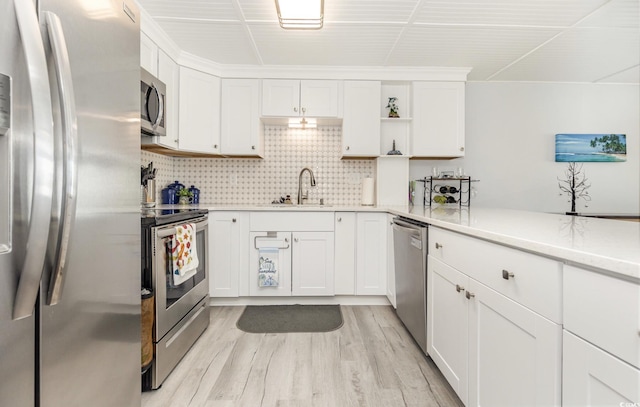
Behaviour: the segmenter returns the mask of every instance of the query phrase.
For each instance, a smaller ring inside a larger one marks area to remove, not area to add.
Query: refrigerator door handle
[[[66,41],[59,17],[55,13],[45,11],[41,13],[47,28],[56,74],[61,111],[61,122],[63,137],[63,201],[61,209],[61,228],[59,235],[58,248],[48,292],[47,305],[54,305],[59,302],[62,292],[64,277],[64,273],[71,233],[76,214],[77,190],[77,174],[78,138],[76,110],[73,84]]]
[[[34,2],[21,0],[14,0],[17,21],[24,52],[31,96],[33,129],[33,168],[33,185],[31,210],[26,241],[25,256],[15,297],[13,312],[13,319],[21,319],[32,315],[39,291],[44,265],[48,240],[53,195],[54,171],[53,119],[49,80],[44,48]]]

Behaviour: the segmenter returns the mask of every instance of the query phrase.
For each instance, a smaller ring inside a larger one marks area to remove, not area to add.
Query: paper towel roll
[[[373,178],[367,177],[368,178],[363,178],[362,182],[361,205],[366,206],[373,206],[375,203],[375,182]]]

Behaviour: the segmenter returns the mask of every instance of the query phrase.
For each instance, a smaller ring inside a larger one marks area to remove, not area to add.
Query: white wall
[[[640,212],[640,94],[638,85],[568,84],[546,83],[468,83],[466,89],[466,158],[451,160],[411,160],[410,179],[417,179],[431,174],[431,167],[465,167],[466,173],[481,181],[474,185],[478,195],[473,198],[471,206],[488,206],[549,212],[564,212],[571,209],[566,196],[560,196],[557,177],[562,178],[568,163],[555,163],[555,133],[615,133],[627,135],[627,161],[620,163],[584,163],[583,169],[592,186],[589,191],[592,198],[591,202],[578,201],[576,210],[580,212],[634,213]]]

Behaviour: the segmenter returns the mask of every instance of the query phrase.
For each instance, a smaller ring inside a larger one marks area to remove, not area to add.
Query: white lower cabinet
[[[616,406],[633,407],[637,406],[640,399],[640,370],[626,363],[612,355],[585,341],[565,330],[563,334],[563,391],[562,402],[563,406]]]
[[[249,281],[249,295],[254,296],[328,296],[334,295],[334,264],[333,251],[334,247],[333,232],[251,232],[249,235],[252,246],[250,250]],[[276,286],[259,286],[258,281],[258,272],[261,262],[270,262],[278,274],[273,278],[278,281]]]
[[[393,227],[392,229],[394,215],[387,214],[386,231],[387,229],[387,278],[386,282],[387,286],[387,297],[392,306],[396,309],[396,299],[395,276],[395,267],[394,246]]]
[[[335,277],[335,295],[355,295],[356,257],[356,212],[335,212],[335,257],[334,261],[335,265],[334,269]]]
[[[239,297],[239,278],[241,271],[248,263],[247,255],[246,236],[248,235],[247,218],[246,213],[236,212],[217,211],[210,213],[209,220],[209,281],[211,297]]]
[[[329,296],[334,295],[334,239],[333,232],[294,232],[292,235],[293,242],[292,259],[292,295],[297,296]]]
[[[462,264],[463,269],[459,270],[439,259],[458,259],[462,256],[482,258],[470,245],[458,247],[456,234],[444,233],[432,227],[430,231],[430,254],[428,258],[427,286],[428,294],[428,328],[427,351],[438,367],[466,406],[560,406],[561,400],[562,327],[560,323],[552,321],[509,297],[499,289],[516,298],[500,281],[488,279],[495,287],[481,283],[474,277],[481,278],[494,269],[493,265],[480,262],[468,265]],[[528,271],[520,268],[515,276],[509,275],[508,266],[497,264],[498,270],[508,270],[502,279],[506,282],[517,279],[526,285]],[[502,248],[482,245],[482,250],[488,253]],[[518,285],[518,292],[528,290],[524,285]],[[556,265],[550,264],[552,271],[556,269]]]
[[[291,296],[291,232],[250,232],[250,259],[248,273],[249,295],[254,296]],[[258,277],[260,266],[265,261],[271,263],[273,268],[278,273],[273,277],[277,281],[277,285],[267,286],[259,286]]]
[[[387,269],[387,213],[359,212],[356,216],[356,295],[386,295]]]
[[[468,406],[468,356],[469,338],[468,334],[469,302],[465,297],[465,288],[468,284],[468,277],[462,273],[432,257],[428,255],[427,290],[427,351],[433,360],[464,404]]]
[[[637,280],[633,281],[621,279],[594,271],[569,265],[563,267],[564,321],[563,346],[563,406],[615,406],[634,407],[640,405],[640,286]]]
[[[474,280],[470,278],[466,289],[469,296],[469,375],[468,406],[558,406],[561,402],[561,376],[562,326],[548,320],[536,313]]]

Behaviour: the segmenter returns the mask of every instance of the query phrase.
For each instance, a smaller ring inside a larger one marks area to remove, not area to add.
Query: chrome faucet
[[[312,187],[316,186],[316,181],[313,173],[312,170],[307,167],[305,167],[300,171],[299,178],[299,182],[298,197],[297,201],[298,205],[302,205],[303,203],[303,199],[308,199],[308,191],[304,196],[302,193],[302,177],[304,172],[306,171],[309,173],[310,177],[310,186]]]

